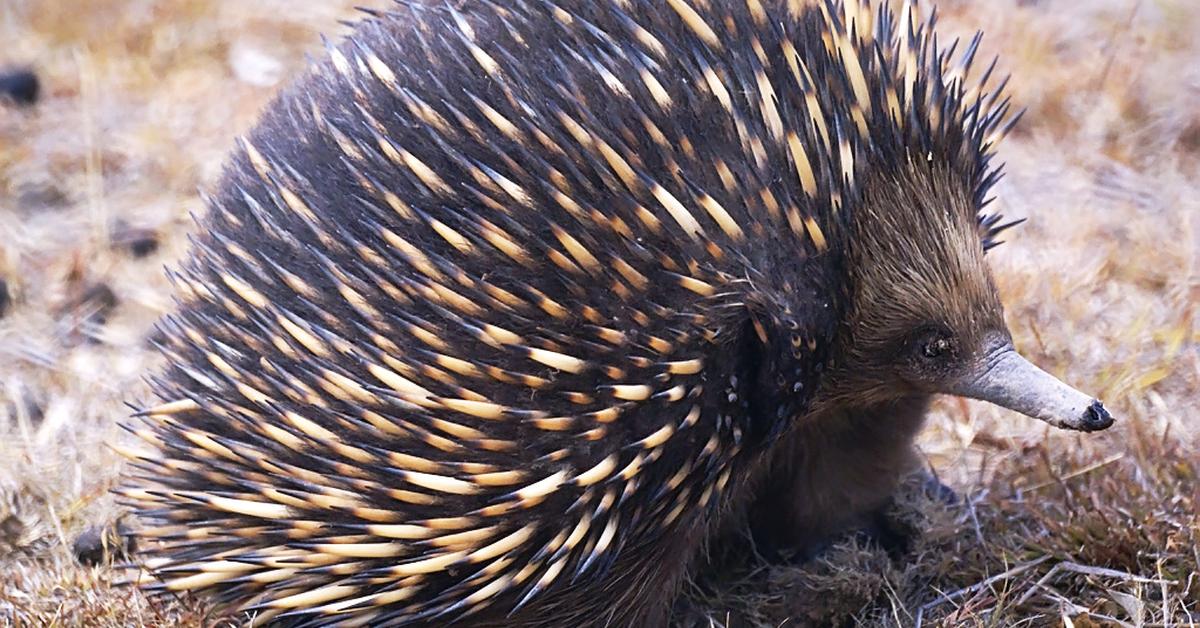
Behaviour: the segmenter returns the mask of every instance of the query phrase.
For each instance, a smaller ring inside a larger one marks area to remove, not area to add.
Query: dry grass
[[[1107,433],[1090,436],[1063,433],[984,405],[948,400],[941,403],[921,443],[934,469],[966,498],[961,506],[936,505],[914,494],[896,512],[918,532],[913,553],[899,562],[850,541],[804,569],[759,566],[726,574],[718,589],[701,592],[717,625],[842,624],[857,620],[882,625],[1188,625],[1200,621],[1200,436],[1200,316],[1200,224],[1200,64],[1200,6],[1192,0],[1107,0],[1079,3],[1026,0],[947,0],[941,3],[948,30],[985,29],[988,52],[1003,52],[1003,68],[1014,72],[1013,92],[1031,111],[1004,151],[1011,172],[999,191],[1006,212],[1032,219],[992,255],[1017,342],[1037,363],[1105,399],[1121,422]],[[116,516],[107,492],[119,472],[118,458],[102,444],[117,437],[123,402],[145,394],[140,378],[158,359],[147,347],[152,323],[170,304],[161,267],[182,255],[199,186],[211,182],[235,134],[247,127],[279,81],[303,67],[302,53],[317,49],[317,31],[340,35],[351,1],[95,0],[79,3],[10,0],[0,5],[0,67],[32,64],[44,80],[45,99],[28,111],[0,105],[0,276],[15,300],[0,321],[0,625],[122,626],[207,623],[196,603],[150,602],[132,590],[112,587],[112,570],[78,566],[69,547],[81,530]],[[144,258],[133,255],[128,241],[153,235],[159,248]]]

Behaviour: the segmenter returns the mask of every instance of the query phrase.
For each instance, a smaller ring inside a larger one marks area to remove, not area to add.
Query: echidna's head
[[[970,188],[951,172],[932,163],[910,163],[896,172],[867,182],[861,206],[854,212],[846,240],[849,303],[834,354],[826,394],[843,402],[879,403],[916,395],[944,393],[986,400],[1063,428],[1091,431],[1107,428],[1113,419],[1099,401],[1072,388],[1027,361],[1015,351],[1003,317],[1003,308],[984,258],[987,229],[980,226]]]

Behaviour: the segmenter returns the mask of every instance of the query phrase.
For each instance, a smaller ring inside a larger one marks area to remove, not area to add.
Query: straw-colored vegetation
[[[990,406],[953,400],[940,402],[921,443],[932,468],[965,499],[949,506],[916,495],[902,501],[895,514],[916,533],[912,552],[898,560],[850,540],[805,566],[734,569],[691,592],[705,603],[714,625],[755,626],[867,623],[887,625],[1186,625],[1200,621],[1200,437],[1200,261],[1200,63],[1200,5],[1193,0],[1101,0],[1087,3],[1038,0],[948,0],[942,3],[943,29],[960,34],[983,28],[987,53],[1001,53],[1014,95],[1030,112],[1002,152],[1011,172],[999,190],[1004,211],[1031,219],[990,255],[1008,306],[1008,318],[1019,347],[1050,371],[1106,400],[1120,423],[1096,436],[1064,433]],[[303,67],[305,54],[320,49],[317,33],[344,34],[337,20],[352,16],[351,1],[209,0],[7,0],[0,5],[0,68],[30,64],[43,80],[43,99],[31,108],[0,105],[0,275],[12,300],[0,319],[0,625],[116,626],[206,623],[202,604],[185,600],[149,601],[134,590],[110,586],[119,575],[110,568],[80,566],[71,551],[76,535],[117,515],[109,495],[121,463],[105,443],[122,437],[116,422],[146,393],[141,378],[159,359],[150,347],[153,321],[171,305],[163,268],[184,253],[191,212],[202,211],[196,189],[212,182],[229,147],[280,83]]]

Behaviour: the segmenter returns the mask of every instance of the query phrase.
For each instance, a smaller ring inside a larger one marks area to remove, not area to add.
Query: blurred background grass
[[[932,504],[915,494],[903,500],[896,514],[919,531],[912,554],[898,561],[849,541],[804,568],[757,566],[737,570],[692,592],[709,606],[714,625],[758,626],[861,623],[888,625],[1189,625],[1200,620],[1200,482],[1200,354],[1198,249],[1200,224],[1200,4],[1192,0],[947,0],[939,3],[946,35],[985,30],[984,54],[999,54],[1016,100],[1030,111],[1002,151],[1010,172],[997,191],[1005,213],[1031,219],[991,254],[1018,347],[1049,371],[1106,400],[1120,423],[1098,436],[1064,433],[981,404],[948,399],[940,402],[921,444],[932,468],[965,498],[960,505]],[[150,603],[135,591],[110,586],[118,575],[109,567],[81,566],[70,549],[78,534],[117,517],[108,494],[121,465],[104,443],[121,437],[115,422],[146,394],[141,377],[158,362],[150,346],[153,323],[171,304],[163,268],[185,252],[191,213],[203,212],[197,191],[213,181],[236,134],[247,129],[274,91],[320,50],[319,32],[336,38],[349,30],[337,21],[355,18],[350,1],[228,0],[7,0],[0,5],[0,70],[29,66],[42,80],[42,98],[33,106],[0,105],[0,625],[124,626],[207,623],[203,605],[182,599]]]

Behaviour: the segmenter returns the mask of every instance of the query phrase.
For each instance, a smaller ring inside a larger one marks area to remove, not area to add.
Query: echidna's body
[[[137,470],[122,492],[143,514],[152,570],[167,590],[203,590],[259,617],[314,624],[651,625],[663,621],[677,582],[727,504],[749,507],[753,483],[772,488],[777,530],[799,542],[830,532],[888,496],[930,393],[944,391],[988,398],[1071,427],[1103,428],[1108,416],[1013,359],[983,255],[996,223],[975,216],[996,173],[987,160],[1008,108],[982,88],[964,86],[966,67],[943,59],[912,9],[898,19],[866,7],[751,0],[585,0],[416,3],[370,21],[271,106],[228,169],[178,284],[182,307],[165,324],[170,367],[158,386],[164,402],[138,431],[157,451],[134,455]],[[1057,398],[1030,401],[996,383],[1002,374]]]

